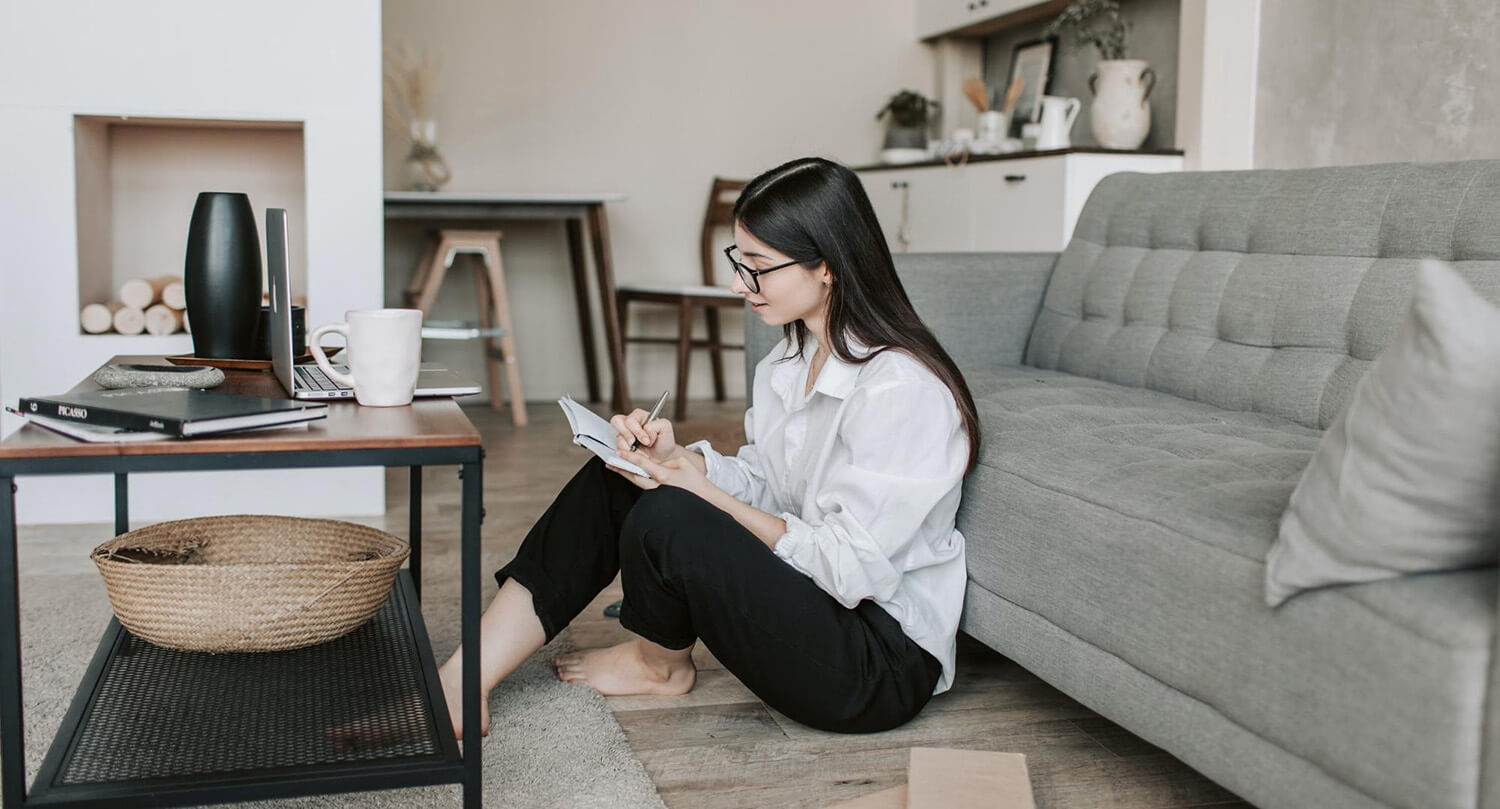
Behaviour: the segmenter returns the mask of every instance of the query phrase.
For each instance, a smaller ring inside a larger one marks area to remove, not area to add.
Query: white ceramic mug
[[[318,365],[331,379],[353,388],[358,404],[366,406],[401,406],[410,404],[413,399],[420,366],[422,311],[414,309],[348,310],[345,323],[323,325],[312,331],[308,346]],[[345,335],[349,357],[349,374],[340,373],[331,366],[321,346],[321,337],[329,332]]]

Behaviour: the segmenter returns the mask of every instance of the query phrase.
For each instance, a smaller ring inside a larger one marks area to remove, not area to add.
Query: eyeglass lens
[[[751,272],[749,268],[743,264],[731,253],[726,254],[736,274],[744,285],[753,293],[759,293],[760,288],[757,276]]]

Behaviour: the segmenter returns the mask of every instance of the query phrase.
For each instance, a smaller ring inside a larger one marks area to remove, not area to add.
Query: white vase
[[[1145,60],[1133,59],[1099,61],[1089,81],[1090,89],[1095,98],[1091,106],[1091,127],[1096,142],[1102,147],[1116,149],[1137,149],[1149,134],[1151,123],[1149,96],[1157,77]]]
[[[410,129],[412,145],[403,165],[407,188],[417,191],[437,191],[451,179],[451,171],[437,149],[436,140],[436,121],[429,119],[418,119],[411,122]]]

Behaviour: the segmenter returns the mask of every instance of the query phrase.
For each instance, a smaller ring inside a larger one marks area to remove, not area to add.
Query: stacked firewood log
[[[152,278],[127,281],[119,287],[117,300],[84,306],[80,314],[80,322],[84,333],[99,334],[111,332],[127,335],[147,333],[154,335],[168,335],[186,330],[185,299],[182,277],[173,275],[165,275]]]

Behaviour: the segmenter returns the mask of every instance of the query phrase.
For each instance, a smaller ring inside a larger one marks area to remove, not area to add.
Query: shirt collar
[[[773,366],[772,388],[788,406],[803,399],[797,383],[806,379],[804,371],[810,370],[809,366],[818,346],[817,339],[810,333],[802,354],[795,360]],[[846,398],[854,387],[862,365],[843,361],[836,353],[831,353],[825,361],[812,391],[841,399]],[[851,335],[846,335],[845,342],[852,355],[861,359],[870,353],[869,347]]]

